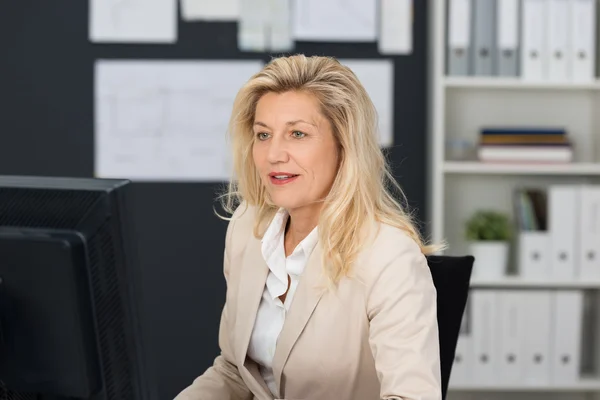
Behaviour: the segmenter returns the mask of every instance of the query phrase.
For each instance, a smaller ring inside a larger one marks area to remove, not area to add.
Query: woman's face
[[[266,93],[258,102],[255,115],[254,128],[253,160],[272,202],[277,206],[290,210],[302,208],[324,199],[330,190],[337,172],[338,160],[338,148],[330,123],[321,113],[317,99],[313,95],[303,92],[290,91],[283,93]]]

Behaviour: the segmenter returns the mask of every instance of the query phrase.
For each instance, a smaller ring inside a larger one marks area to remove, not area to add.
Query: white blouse
[[[277,391],[272,366],[277,340],[282,329],[286,316],[291,304],[301,275],[318,240],[317,227],[300,243],[286,259],[284,245],[284,234],[289,214],[282,208],[277,213],[263,236],[262,243],[262,254],[270,271],[268,275],[248,348],[248,356],[259,365],[261,374],[274,397]],[[288,274],[290,278],[290,286],[284,303],[278,298],[288,290]]]

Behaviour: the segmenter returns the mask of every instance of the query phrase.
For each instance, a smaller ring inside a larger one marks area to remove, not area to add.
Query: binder
[[[581,348],[587,351],[581,351],[579,355],[580,359],[580,372],[582,376],[592,376],[597,374],[600,357],[598,346],[598,323],[600,316],[600,310],[598,306],[600,302],[600,297],[598,291],[582,291],[583,296],[582,315],[582,323]]]
[[[540,81],[546,79],[547,73],[547,54],[545,34],[546,34],[545,26],[546,22],[547,6],[546,0],[522,0],[521,37],[522,37],[521,50],[521,75],[524,80],[533,81]]]
[[[473,356],[472,330],[470,306],[470,299],[468,299],[462,321],[459,336],[457,342],[455,353],[455,357],[453,362],[449,384],[450,387],[465,386],[469,384],[472,376],[472,354]]]
[[[525,333],[525,317],[523,309],[524,300],[522,297],[522,292],[518,290],[504,290],[499,293],[498,312],[500,331],[500,337],[499,339],[500,349],[498,383],[504,385],[512,385],[520,383],[525,372],[525,361],[523,357],[523,343],[522,338]]]
[[[519,75],[518,60],[519,62],[519,21],[520,15],[519,4],[519,0],[497,0],[497,17],[496,54],[495,58],[497,75],[515,77]]]
[[[555,280],[574,280],[577,274],[577,264],[576,243],[578,235],[580,194],[579,186],[573,185],[553,185],[549,187],[548,200],[548,226],[550,234],[551,260],[551,278]]]
[[[600,281],[600,185],[582,185],[581,190],[579,221],[578,249],[579,255],[579,269],[578,274],[580,280],[593,280]]]
[[[565,81],[569,80],[571,75],[570,70],[570,35],[571,31],[570,27],[571,21],[571,0],[548,0],[547,11],[546,37],[548,38],[548,79],[554,81]]]
[[[596,31],[597,0],[571,0],[571,21],[570,25],[571,29],[570,36],[571,37],[570,48],[571,53],[569,58],[572,65],[572,80],[579,82],[587,82],[595,79],[596,45],[598,38]]]
[[[471,294],[472,320],[472,334],[473,346],[472,381],[480,385],[492,385],[497,382],[498,364],[499,353],[498,338],[499,327],[497,311],[497,291],[491,290],[473,290]]]
[[[551,277],[550,260],[550,234],[546,231],[523,231],[518,234],[518,242],[517,246],[518,256],[518,272],[521,277],[525,279],[538,280],[546,280]]]
[[[473,49],[472,53],[473,63],[473,74],[477,76],[490,76],[495,75],[494,67],[495,51],[495,32],[496,28],[495,7],[496,0],[476,0],[472,3],[474,12],[473,27]]]
[[[580,376],[579,367],[580,369],[583,317],[583,292],[576,290],[560,290],[553,293],[553,304],[552,308],[554,311],[552,333],[553,338],[552,347],[551,380],[555,384],[562,384],[567,385],[576,383]]]
[[[594,47],[595,51],[595,55],[591,58],[594,60],[595,64],[595,77],[600,77],[600,32],[598,32],[598,33],[595,37],[595,45]],[[594,6],[596,9],[596,13],[595,11],[596,16],[595,21],[600,21],[600,7],[596,3]],[[574,75],[575,77],[575,72]]]
[[[549,385],[551,376],[550,372],[551,352],[551,345],[550,334],[552,327],[552,292],[548,290],[539,290],[537,291],[523,291],[522,296],[523,302],[521,306],[524,313],[524,323],[523,348],[524,365],[523,367],[526,372],[523,376],[523,384],[527,386]]]
[[[448,43],[447,47],[448,69],[448,75],[455,76],[465,76],[470,74],[471,32],[471,19],[472,13],[471,8],[473,0],[449,0],[448,17]]]

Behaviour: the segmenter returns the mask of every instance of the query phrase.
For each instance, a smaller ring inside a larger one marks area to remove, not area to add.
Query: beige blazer
[[[441,386],[438,332],[436,313],[436,293],[426,260],[416,243],[400,230],[386,225],[382,224],[372,245],[360,254],[352,278],[344,278],[335,291],[324,290],[321,278],[321,246],[317,244],[304,271],[278,341],[273,363],[279,398],[289,400],[309,399],[314,400],[375,400],[380,399],[441,400]],[[253,326],[269,270],[261,254],[261,241],[253,236],[254,208],[241,205],[227,228],[224,264],[227,292],[220,325],[219,342],[221,353],[210,368],[177,396],[175,400],[260,400],[273,399],[255,363],[246,356]]]

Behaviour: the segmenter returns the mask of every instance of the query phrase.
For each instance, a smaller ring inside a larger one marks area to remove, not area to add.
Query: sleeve
[[[221,354],[215,358],[213,365],[209,368],[200,376],[195,379],[191,385],[178,394],[174,400],[210,400],[214,399],[225,400],[251,400],[253,396],[241,377],[237,366],[235,366],[233,352],[229,340],[227,332],[228,322],[228,307],[225,303],[221,316],[219,331],[219,345],[221,350]],[[230,243],[233,226],[235,222],[233,218],[228,225],[226,237],[226,243],[224,255],[224,274],[227,285],[227,291],[229,287],[228,281],[230,257],[229,253],[231,248]]]
[[[406,243],[394,257],[379,269],[371,284],[367,296],[367,311],[370,323],[369,340],[381,386],[380,398],[387,400],[441,400],[441,373],[437,317],[437,295],[426,259],[417,244],[406,237]]]

